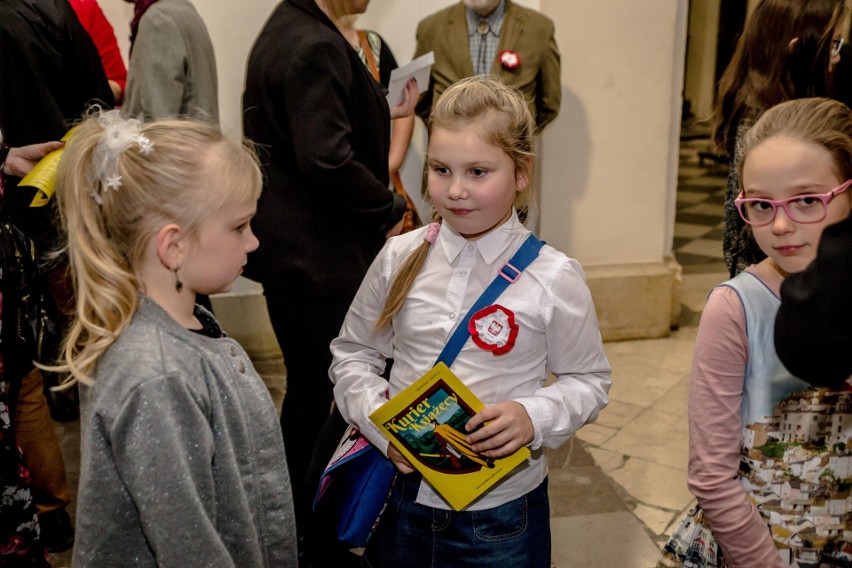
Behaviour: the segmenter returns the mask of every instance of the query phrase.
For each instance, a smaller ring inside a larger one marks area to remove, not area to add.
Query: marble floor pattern
[[[699,316],[710,288],[726,278],[721,256],[721,214],[726,168],[715,163],[701,164],[697,155],[707,147],[706,138],[683,142],[675,234],[675,256],[683,267],[682,309],[681,324],[668,338],[607,343],[605,347],[614,372],[609,405],[594,424],[583,427],[574,439],[557,450],[549,450],[551,510],[553,539],[552,564],[558,568],[654,568],[661,545],[683,512],[694,502],[685,484],[688,453],[686,407],[691,356]],[[79,472],[79,422],[58,424],[70,485],[75,493]],[[279,361],[257,361],[262,375],[275,387],[276,396],[280,399],[284,371]],[[52,556],[55,567],[70,566],[70,552]]]

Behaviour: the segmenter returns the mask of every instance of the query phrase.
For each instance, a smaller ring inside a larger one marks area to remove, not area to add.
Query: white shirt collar
[[[485,264],[489,265],[505,251],[514,240],[519,231],[528,232],[519,221],[516,212],[513,208],[510,218],[500,226],[481,238],[470,241],[466,239],[450,227],[448,223],[443,222],[437,241],[441,246],[448,262],[452,264],[467,244],[474,244]]]

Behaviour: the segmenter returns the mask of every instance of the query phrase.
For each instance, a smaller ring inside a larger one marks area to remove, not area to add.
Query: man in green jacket
[[[463,0],[423,19],[418,25],[415,57],[433,50],[435,62],[432,67],[429,88],[421,96],[416,112],[426,123],[434,104],[447,87],[460,79],[477,74],[496,74],[505,82],[517,88],[524,94],[536,119],[536,124],[539,131],[557,116],[561,102],[560,57],[554,35],[554,24],[549,18],[535,11],[518,5],[509,0]]]

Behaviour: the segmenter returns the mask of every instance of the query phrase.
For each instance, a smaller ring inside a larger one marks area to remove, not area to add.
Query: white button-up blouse
[[[498,356],[469,339],[450,368],[485,405],[514,400],[525,406],[534,427],[531,459],[466,509],[489,509],[521,496],[538,486],[547,474],[547,463],[540,446],[558,447],[583,425],[594,420],[607,403],[611,369],[604,353],[593,303],[579,263],[545,244],[538,257],[494,302],[512,312],[519,329],[513,348]],[[411,251],[423,242],[425,228],[389,240],[372,264],[346,316],[339,336],[331,344],[333,359],[330,371],[337,405],[344,418],[359,429],[375,445],[386,453],[389,442],[368,416],[386,401],[385,392],[393,396],[429,371],[454,329],[505,263],[519,249],[529,233],[514,214],[507,222],[478,240],[468,241],[444,223],[400,310],[389,327],[376,331],[373,327],[384,304],[392,279]],[[424,481],[416,502],[436,508],[449,509],[448,504]],[[389,385],[382,375],[388,359],[393,359]],[[556,379],[548,382],[547,369]]]

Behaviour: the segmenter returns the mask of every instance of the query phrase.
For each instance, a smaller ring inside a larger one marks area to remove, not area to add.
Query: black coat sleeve
[[[852,373],[852,357],[846,350],[852,348],[852,217],[824,230],[816,260],[804,271],[787,277],[781,287],[781,305],[775,322],[775,344],[779,357],[792,374],[816,385],[835,386],[843,383]]]
[[[313,187],[324,188],[329,206],[346,212],[360,214],[362,219],[377,221],[377,225],[384,225],[389,215],[393,199],[385,181],[380,179],[359,158],[353,141],[357,135],[354,131],[349,106],[353,96],[347,89],[352,84],[351,69],[339,62],[347,60],[345,53],[340,53],[337,46],[330,43],[316,43],[311,51],[297,58],[287,72],[284,85],[288,98],[287,113],[298,166]],[[389,124],[389,111],[385,105],[383,110],[386,115],[385,120]]]
[[[0,4],[0,81],[0,123],[7,145],[19,146],[59,139],[75,120],[79,119],[90,104],[98,102],[107,107],[113,106],[113,98],[96,48],[68,2],[64,0],[47,0],[36,2],[11,0]]]

